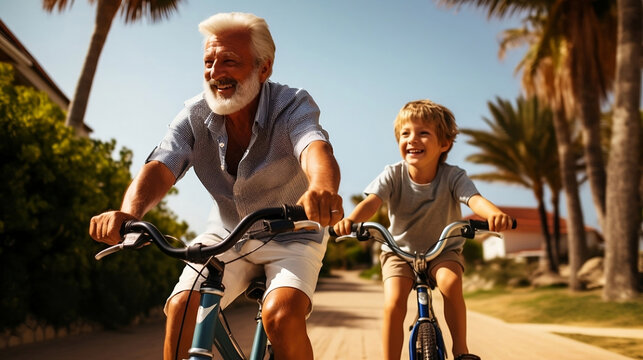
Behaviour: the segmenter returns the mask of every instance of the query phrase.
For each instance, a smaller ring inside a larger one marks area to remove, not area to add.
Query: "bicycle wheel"
[[[418,328],[416,342],[416,347],[417,359],[426,360],[438,360],[437,342],[435,329],[430,322],[423,322],[418,325]]]

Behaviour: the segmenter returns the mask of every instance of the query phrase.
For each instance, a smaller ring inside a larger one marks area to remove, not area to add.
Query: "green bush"
[[[356,267],[361,267],[365,265],[370,265],[370,257],[366,243],[362,243],[355,239],[349,239],[337,243],[333,241],[329,241],[326,253],[323,260],[322,274],[328,274],[328,268],[335,268],[352,269]]]
[[[90,239],[88,229],[90,217],[106,210],[119,208],[123,193],[130,181],[131,150],[121,149],[118,159],[114,159],[115,141],[103,142],[75,136],[73,130],[64,125],[64,114],[45,94],[27,87],[13,85],[13,70],[9,64],[0,63],[0,149],[3,159],[0,169],[3,175],[3,184],[0,188],[0,298],[0,329],[10,329],[25,321],[28,315],[56,327],[62,327],[81,319],[96,320],[107,326],[124,325],[153,306],[163,303],[178,275],[180,264],[154,251],[147,250],[121,256],[116,255],[97,263],[93,257],[103,246]],[[150,213],[161,229],[179,237],[187,235],[187,224],[179,222],[163,205]]]
[[[467,265],[470,266],[474,264],[479,263],[483,258],[483,250],[481,242],[471,239],[466,239],[463,249],[463,256]]]
[[[537,264],[530,264],[523,262],[518,262],[512,259],[498,258],[483,263],[481,262],[472,267],[470,274],[476,273],[481,278],[489,280],[497,287],[507,287],[505,286],[519,287],[528,286],[530,283],[529,276],[534,270]]]

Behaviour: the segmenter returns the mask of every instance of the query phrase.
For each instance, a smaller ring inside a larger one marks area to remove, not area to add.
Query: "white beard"
[[[204,80],[204,97],[210,109],[215,113],[221,115],[228,115],[237,112],[242,109],[252,101],[256,97],[260,90],[261,84],[258,79],[259,68],[256,68],[248,77],[248,78],[235,85],[236,88],[234,94],[229,98],[225,98],[216,93],[211,87],[211,83],[215,83],[217,82],[212,80],[209,82]]]

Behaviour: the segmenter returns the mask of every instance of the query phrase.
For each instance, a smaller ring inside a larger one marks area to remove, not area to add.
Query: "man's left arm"
[[[300,162],[302,167],[308,178],[309,184],[307,191],[300,197],[298,204],[303,206],[309,219],[318,222],[323,226],[333,225],[339,221],[343,216],[342,198],[338,195],[338,191],[340,180],[340,172],[338,164],[333,154],[332,148],[327,142],[318,140],[311,142],[301,154]]]

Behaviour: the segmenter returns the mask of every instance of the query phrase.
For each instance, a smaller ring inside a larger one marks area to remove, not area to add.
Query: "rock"
[[[568,278],[563,277],[558,274],[550,272],[543,272],[534,277],[531,281],[532,286],[537,287],[560,286],[568,286]]]
[[[588,260],[582,265],[577,274],[578,279],[583,285],[587,289],[593,289],[602,288],[605,284],[604,266],[602,257],[595,257]]]

